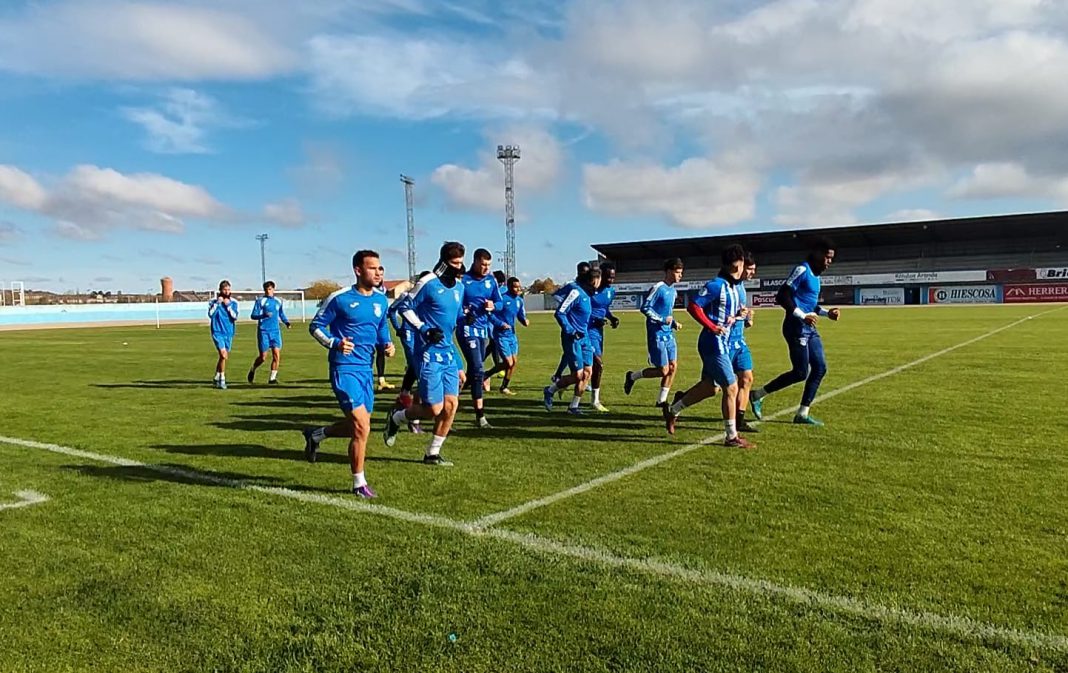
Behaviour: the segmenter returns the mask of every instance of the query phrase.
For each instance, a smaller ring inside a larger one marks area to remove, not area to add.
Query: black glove
[[[444,341],[445,337],[443,330],[435,327],[427,329],[424,335],[425,339],[429,344],[434,345],[442,343]]]
[[[464,320],[465,324],[469,326],[475,324],[477,317],[474,312],[469,312],[464,313]]]
[[[680,324],[676,321],[673,320],[671,324],[671,328],[672,330],[676,330],[680,329]]]
[[[602,330],[605,324],[605,320],[601,319],[593,319],[590,323],[592,327],[597,328]]]
[[[618,328],[620,322],[618,318],[614,316],[613,316],[609,318],[609,319],[612,329],[614,329]]]

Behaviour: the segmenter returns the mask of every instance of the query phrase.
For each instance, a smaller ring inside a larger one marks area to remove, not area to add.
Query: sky
[[[519,144],[523,155],[516,167],[518,266],[522,279],[571,276],[575,261],[592,257],[591,243],[1059,209],[1068,204],[1068,3],[1051,0],[602,0],[500,2],[493,0],[319,0],[313,2],[242,0],[7,0],[0,4],[0,282],[51,290],[158,291],[160,276],[171,276],[179,289],[212,288],[224,276],[241,289],[260,285],[259,233],[267,233],[267,273],[282,288],[302,287],[319,278],[351,281],[351,254],[362,247],[380,251],[389,279],[407,276],[404,195],[399,173],[414,177],[418,265],[429,268],[446,238],[499,253],[505,247],[503,169],[494,156],[497,144]]]

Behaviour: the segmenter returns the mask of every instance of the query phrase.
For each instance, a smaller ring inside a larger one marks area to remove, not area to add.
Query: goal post
[[[281,290],[275,289],[274,294],[282,303],[283,307],[291,321],[295,321],[299,312],[300,323],[306,323],[308,319],[305,294],[304,290]],[[231,295],[241,306],[242,319],[250,318],[253,304],[265,295],[262,291],[240,291],[232,290]],[[216,296],[213,291],[212,296]]]

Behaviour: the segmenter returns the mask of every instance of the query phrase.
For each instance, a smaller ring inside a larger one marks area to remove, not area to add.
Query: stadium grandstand
[[[720,250],[732,243],[739,243],[757,256],[759,282],[749,282],[750,288],[764,290],[752,293],[754,306],[771,304],[775,289],[804,256],[807,238],[827,235],[836,245],[836,262],[822,280],[825,304],[1011,303],[1029,301],[1068,301],[1068,211],[911,222],[672,239],[592,245],[602,261],[610,260],[617,266],[618,308],[636,307],[642,292],[660,278],[664,259],[681,257],[687,267],[683,282],[678,285],[680,304],[718,271]]]

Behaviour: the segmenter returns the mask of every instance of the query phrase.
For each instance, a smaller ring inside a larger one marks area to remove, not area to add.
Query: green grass
[[[681,671],[1068,670],[1068,649],[886,619],[878,607],[966,619],[1023,633],[1068,636],[1068,430],[1062,390],[1068,371],[1068,310],[1050,313],[815,406],[825,429],[766,422],[751,453],[709,446],[504,522],[499,528],[531,535],[524,543],[219,485],[139,466],[124,467],[0,442],[0,503],[11,502],[15,491],[33,489],[51,496],[47,503],[0,512],[0,671]],[[227,392],[210,388],[214,351],[203,327],[74,329],[0,333],[0,434],[346,500],[350,481],[344,442],[330,440],[314,466],[304,462],[299,428],[338,416],[326,378],[325,352],[298,326],[286,335],[281,387],[246,386],[243,375],[253,351],[251,328],[241,325]],[[576,419],[540,408],[540,389],[559,356],[553,318],[539,314],[524,332],[516,398],[487,397],[492,433],[476,431],[466,405],[444,451],[457,466],[435,470],[418,464],[427,437],[402,434],[392,450],[372,439],[367,473],[382,506],[465,522],[558,492],[719,433],[718,400],[688,411],[675,438],[666,437],[654,406],[656,382],[639,382],[630,398],[621,393],[623,371],[644,365],[644,334],[637,314],[608,336],[608,369],[602,395],[612,414]],[[821,328],[831,368],[822,388],[825,393],[1049,309],[1026,306],[852,310]],[[776,311],[760,311],[749,338],[761,383],[788,366]],[[797,602],[764,592],[693,580],[713,573],[857,600],[866,609],[852,614],[820,600]],[[699,368],[690,321],[681,335],[679,388],[692,382]],[[680,570],[673,577],[596,560],[601,553],[616,559],[649,559]],[[799,387],[769,397],[768,413],[797,405]],[[549,543],[591,551],[583,558],[545,550]],[[390,361],[391,380],[399,381],[401,360]]]

